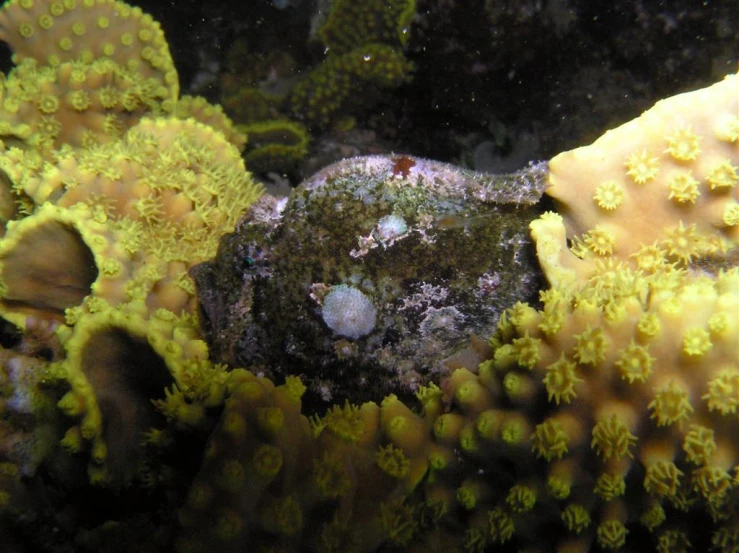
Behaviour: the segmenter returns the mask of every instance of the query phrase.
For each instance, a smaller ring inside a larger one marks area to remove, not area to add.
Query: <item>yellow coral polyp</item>
[[[433,428],[436,439],[442,443],[452,444],[456,444],[460,433],[466,422],[465,418],[455,413],[445,413],[438,417],[437,417]]]
[[[574,388],[576,384],[584,381],[577,377],[575,371],[576,365],[565,358],[564,354],[561,354],[560,358],[554,363],[548,366],[546,374],[543,381],[547,390],[549,402],[554,400],[558,406],[561,401],[566,404],[570,403],[577,395]]]
[[[12,114],[17,113],[20,107],[20,105],[17,99],[10,97],[4,99],[2,106],[3,110],[7,113]]]
[[[570,496],[572,484],[571,480],[557,475],[550,475],[547,477],[546,486],[547,491],[554,499],[561,500],[565,500]]]
[[[599,184],[595,189],[594,200],[599,207],[607,211],[613,210],[619,207],[624,202],[624,190],[621,185],[614,181],[606,181]]]
[[[477,453],[480,448],[480,443],[478,438],[472,425],[467,425],[461,430],[459,438],[459,446],[463,452],[471,455]]]
[[[273,479],[280,471],[283,464],[283,459],[282,452],[276,447],[269,444],[262,444],[256,450],[252,458],[251,464],[256,474],[265,479]]]
[[[713,508],[721,508],[725,503],[728,498],[729,493],[733,488],[732,477],[724,470],[717,467],[705,466],[695,470],[692,474],[693,487]]]
[[[45,14],[38,17],[37,23],[40,28],[44,30],[48,30],[52,28],[54,24],[54,19],[51,15]]]
[[[500,507],[497,507],[488,512],[488,529],[491,540],[495,543],[503,544],[513,537],[515,530],[515,526],[513,518]]]
[[[70,106],[76,111],[84,111],[89,108],[92,101],[89,94],[83,90],[76,90],[69,93],[67,97],[67,101]]]
[[[298,376],[290,375],[285,378],[285,384],[284,384],[289,396],[292,400],[297,402],[303,395],[307,389]]]
[[[598,255],[603,256],[613,254],[616,244],[615,237],[611,232],[599,226],[584,235],[583,240],[584,244],[592,251]]]
[[[524,439],[526,426],[519,418],[514,417],[505,421],[501,428],[501,440],[507,444],[512,446],[517,445]]]
[[[26,39],[33,37],[34,33],[34,28],[31,24],[23,22],[19,25],[18,30],[20,36]]]
[[[490,441],[498,439],[504,418],[503,412],[496,410],[491,410],[483,412],[479,415],[475,424],[475,427],[480,437]]]
[[[59,102],[57,97],[52,95],[46,95],[38,99],[37,106],[40,111],[45,114],[50,114],[54,113],[58,110],[59,106]]]
[[[101,265],[100,270],[105,276],[112,277],[120,276],[122,274],[123,268],[122,264],[118,260],[114,259],[106,259]]]
[[[535,392],[535,387],[530,378],[525,375],[513,371],[509,371],[503,379],[503,388],[508,396],[515,401],[525,401],[530,399]]]
[[[725,207],[722,219],[723,223],[728,227],[733,227],[739,225],[739,204],[735,203],[728,203]]]
[[[64,2],[60,1],[55,1],[49,6],[49,10],[53,16],[59,16],[63,14],[65,10],[65,7]]]
[[[464,487],[460,487],[457,491],[457,500],[462,506],[465,510],[471,510],[475,508],[477,504],[477,499],[470,489]]]
[[[510,489],[506,498],[506,504],[514,513],[523,513],[532,510],[536,502],[536,491],[528,485],[517,484]]]
[[[689,171],[685,172],[680,172],[675,174],[668,180],[667,184],[669,192],[668,199],[672,199],[679,203],[687,203],[694,204],[700,193],[698,186],[699,184]]]
[[[603,472],[596,480],[593,492],[607,502],[609,502],[616,498],[621,496],[625,493],[626,485],[624,478],[619,474],[614,474],[607,472]]]
[[[380,513],[381,525],[389,540],[394,546],[405,546],[412,540],[418,529],[418,524],[414,516],[413,506],[404,504],[400,501],[387,501],[380,504]]]
[[[540,349],[541,341],[540,339],[533,338],[528,335],[527,331],[522,338],[518,338],[513,340],[514,351],[517,357],[517,361],[520,366],[530,369],[534,367],[541,357]]]
[[[465,412],[479,412],[490,405],[491,401],[490,395],[487,389],[475,379],[470,379],[459,386],[456,391],[455,395],[455,399]]]
[[[326,428],[342,440],[351,443],[358,442],[366,427],[358,406],[350,404],[347,400],[343,407],[335,405],[327,412],[322,421]]]
[[[681,220],[676,227],[666,230],[663,244],[669,255],[677,258],[683,262],[689,262],[693,257],[698,255],[701,243],[694,223],[686,228]]]
[[[523,333],[538,321],[538,314],[536,310],[526,303],[521,302],[517,302],[514,306],[507,310],[509,323],[515,327],[518,332]]]
[[[676,130],[671,135],[667,137],[668,146],[667,151],[674,159],[681,161],[691,161],[695,160],[700,152],[700,139],[689,127]]]
[[[636,382],[645,382],[652,372],[652,368],[655,358],[650,355],[646,346],[637,345],[633,340],[619,353],[619,357],[615,364],[618,368],[622,378],[630,383]],[[658,325],[659,320],[656,317],[645,320],[642,328],[648,332],[647,336],[652,337],[658,332],[658,326],[655,328],[655,320]]]
[[[245,476],[244,468],[238,460],[234,459],[226,459],[222,462],[220,470],[217,475],[216,481],[219,486],[225,490],[233,492],[238,491],[244,486]]]
[[[471,527],[466,530],[463,543],[464,550],[474,552],[479,551],[483,551],[488,542],[485,530],[478,527]]]
[[[732,143],[739,141],[739,117],[735,114],[724,114],[719,119],[717,124],[714,130],[717,138],[720,140]]]
[[[722,339],[727,337],[729,331],[732,327],[728,315],[725,313],[716,313],[709,318],[708,323],[708,328],[711,335],[714,339]]]
[[[643,184],[656,178],[659,172],[659,158],[650,154],[647,150],[643,150],[639,153],[632,153],[625,164],[627,169],[626,174],[631,177],[636,184]]]
[[[739,178],[736,169],[729,160],[724,160],[710,169],[706,178],[707,181],[711,190],[718,190],[731,188],[735,187]]]
[[[546,336],[551,337],[561,330],[564,319],[564,314],[555,306],[550,308],[546,308],[542,314],[541,322],[539,324],[539,328]]]
[[[645,526],[648,530],[653,531],[666,521],[667,517],[663,507],[658,501],[653,501],[640,517],[640,523]]]
[[[585,331],[578,335],[575,335],[576,342],[573,357],[579,364],[589,364],[595,366],[599,365],[605,358],[608,347],[608,341],[602,328],[592,328],[589,324]]]
[[[68,416],[73,417],[81,415],[86,411],[87,407],[83,396],[73,391],[69,391],[57,402],[57,407]]]
[[[723,415],[736,414],[739,407],[739,369],[733,367],[721,368],[715,377],[708,382],[708,392],[702,396],[703,400],[707,401],[708,407],[710,411],[717,411]]]
[[[36,130],[41,140],[51,140],[57,137],[61,133],[62,127],[61,123],[57,119],[50,115],[41,118],[37,123]]]
[[[330,499],[334,499],[344,495],[350,490],[351,484],[351,479],[341,459],[332,455],[328,452],[324,452],[323,457],[314,461],[312,476],[314,484],[322,498]]]
[[[685,333],[683,337],[683,350],[687,355],[695,357],[701,356],[707,353],[711,349],[713,345],[711,342],[709,333],[704,328],[690,328]]]
[[[598,525],[596,532],[596,539],[601,548],[611,551],[617,551],[625,545],[626,539],[629,531],[621,521],[615,520],[607,520]]]
[[[532,450],[536,453],[538,457],[542,457],[548,461],[555,459],[560,459],[568,450],[568,446],[570,439],[566,432],[562,423],[553,419],[549,419],[544,422],[536,426],[535,431],[530,438],[534,444]]]
[[[487,486],[477,479],[466,479],[456,491],[456,500],[467,510],[472,510],[487,496],[488,492]]]
[[[677,493],[680,477],[683,476],[683,472],[679,470],[673,462],[669,461],[657,461],[647,464],[645,473],[644,486],[645,490],[660,497],[673,497]]]
[[[260,429],[268,435],[274,435],[281,429],[282,429],[285,422],[285,416],[282,410],[278,407],[264,407],[257,409],[257,421]]]
[[[629,255],[636,260],[638,269],[647,272],[653,272],[665,264],[665,251],[656,244],[642,246],[636,253]]]
[[[657,543],[657,552],[674,553],[686,553],[692,547],[684,532],[676,529],[672,529],[666,531],[659,536]]]
[[[614,459],[618,460],[625,456],[632,458],[634,454],[630,451],[637,441],[637,437],[630,432],[629,427],[616,415],[614,414],[610,417],[599,419],[592,430],[592,437],[591,446],[596,452],[600,456],[605,460]]]
[[[60,442],[60,446],[65,450],[71,453],[80,453],[85,448],[85,439],[82,435],[81,430],[79,426],[73,426],[67,430],[64,436]]]
[[[561,516],[562,522],[569,531],[579,535],[590,525],[591,521],[590,513],[580,504],[570,504],[562,511]]]
[[[274,501],[267,507],[262,515],[262,521],[265,525],[267,529],[279,535],[288,536],[294,535],[300,531],[303,525],[303,514],[299,501],[291,495]]]
[[[500,346],[495,351],[491,365],[497,370],[504,371],[516,367],[517,363],[517,353],[513,345],[513,344],[508,343]]]
[[[688,418],[693,411],[693,408],[690,403],[688,392],[672,379],[668,384],[655,390],[655,398],[649,403],[648,408],[653,410],[649,418],[656,419],[657,426],[663,426],[681,423]]]
[[[68,37],[64,37],[60,39],[58,44],[60,49],[63,51],[69,51],[74,47],[74,43],[72,39]]]

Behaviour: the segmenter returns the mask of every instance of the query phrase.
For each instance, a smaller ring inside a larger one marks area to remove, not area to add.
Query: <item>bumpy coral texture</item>
[[[199,122],[203,123],[221,132],[227,139],[232,144],[240,151],[242,152],[247,141],[247,136],[242,132],[235,128],[232,121],[226,116],[221,106],[210,104],[205,98],[198,96],[189,96],[185,95],[178,99],[174,113],[179,119],[187,119],[192,118]]]
[[[3,119],[0,123],[0,136],[20,137],[46,154],[63,144],[90,145],[117,139],[145,113],[172,113],[178,95],[179,83],[166,41],[158,23],[139,9],[115,0],[49,1],[10,0],[0,12],[0,39],[11,46],[17,66],[0,86],[0,100],[3,110]]]
[[[113,475],[130,474],[135,463],[126,463],[127,455],[107,454],[125,452],[152,420],[150,399],[164,398],[164,387],[174,383],[180,387],[167,401],[180,401],[188,368],[207,362],[208,355],[193,318],[194,286],[187,272],[189,267],[214,255],[221,234],[232,228],[242,209],[257,197],[262,189],[252,182],[235,147],[214,129],[191,120],[143,119],[118,142],[76,152],[59,152],[56,163],[43,162],[38,171],[21,170],[15,187],[41,205],[32,215],[8,225],[8,232],[0,245],[0,278],[3,294],[2,310],[5,317],[22,326],[28,314],[67,323],[58,329],[68,355],[50,374],[51,380],[67,380],[71,390],[59,403],[61,410],[80,422],[68,431],[62,445],[75,452],[90,449],[93,461],[89,472],[95,481],[111,475],[105,459],[114,459]],[[8,167],[23,167],[29,156],[21,150],[10,149],[2,162]],[[130,380],[140,384],[139,395],[120,392]],[[127,430],[113,431],[105,416],[112,420],[124,419]]]
[[[159,23],[140,9],[117,0],[65,0],[46,2],[35,0],[10,0],[4,5],[0,19],[0,40],[9,44],[17,62],[29,58],[36,60],[41,65],[56,66],[65,61],[81,60],[90,62],[96,59],[111,59],[168,89],[168,95],[171,103],[178,97],[179,83],[169,52],[169,48]]]
[[[418,392],[424,411],[419,416],[390,396],[381,404],[335,406],[313,423],[315,439],[311,438],[294,402],[295,380],[275,390],[267,380],[233,374],[235,388],[181,516],[184,531],[178,543],[179,551],[238,550],[246,543],[260,543],[267,550],[301,551],[306,543],[311,551],[366,551],[401,546],[408,551],[487,551],[504,545],[542,552],[541,539],[558,551],[625,550],[630,544],[643,550],[682,551],[676,544],[709,545],[690,517],[705,518],[715,551],[735,552],[737,533],[737,450],[739,378],[736,362],[739,338],[735,314],[739,308],[739,274],[735,269],[716,278],[671,274],[672,288],[665,289],[663,272],[639,279],[638,288],[594,292],[607,280],[634,277],[633,271],[602,270],[596,279],[568,292],[544,291],[541,311],[522,304],[510,309],[491,342],[495,354],[456,371],[441,390],[434,385]],[[306,481],[295,483],[295,454],[308,469]]]
[[[39,298],[50,294],[57,313],[76,306],[89,294],[111,306],[134,299],[147,301],[151,309],[166,308],[175,313],[192,308],[193,284],[186,272],[189,267],[214,255],[220,236],[233,227],[242,209],[259,195],[262,189],[251,181],[235,148],[212,128],[192,121],[143,119],[118,142],[76,152],[59,152],[57,163],[44,162],[33,171],[33,155],[12,147],[0,162],[12,176],[18,175],[13,186],[41,206],[32,216],[12,224],[0,248],[0,275],[7,299],[14,303],[5,305],[6,316],[24,308],[42,309],[47,305]],[[47,252],[43,246],[63,239],[77,252],[77,257],[65,259],[66,251]],[[82,272],[84,266],[88,274],[66,275],[56,281],[49,279],[50,271]],[[76,298],[63,299],[71,290],[76,290]],[[93,264],[80,262],[85,256],[94,258]],[[27,271],[31,265],[39,265],[43,270]]]
[[[721,254],[737,245],[739,238],[739,192],[737,168],[739,161],[739,77],[733,75],[711,87],[660,101],[642,116],[604,135],[592,145],[561,154],[552,159],[550,166],[552,187],[547,191],[557,202],[558,211],[564,215],[568,236],[575,241],[575,253],[580,257],[592,260],[611,256],[645,271],[652,270],[654,264],[664,261],[686,267],[695,258]],[[706,105],[714,105],[717,109],[705,109]]]
[[[540,307],[517,303],[506,311],[488,344],[473,339],[470,347],[447,361],[451,375],[418,391],[419,413],[390,395],[380,403],[334,405],[319,417],[300,413],[304,384],[290,375],[279,385],[250,372],[212,364],[188,302],[187,262],[211,254],[217,237],[233,224],[238,203],[257,194],[233,148],[221,134],[193,121],[134,120],[124,138],[99,147],[40,140],[14,120],[1,136],[24,140],[25,149],[0,144],[0,161],[21,207],[0,244],[3,316],[18,323],[21,342],[0,351],[0,532],[8,520],[43,530],[50,505],[37,502],[36,493],[45,489],[44,503],[68,492],[72,506],[45,545],[55,544],[75,521],[79,458],[62,452],[82,453],[89,480],[110,490],[133,483],[166,489],[163,512],[179,504],[177,523],[145,536],[149,551],[172,535],[177,551],[340,552],[631,551],[739,551],[739,271],[736,266],[736,167],[739,162],[739,75],[711,87],[670,99],[588,147],[552,159],[552,191],[562,214],[548,213],[530,225],[539,260],[552,286],[541,294]],[[155,24],[123,3],[101,0],[12,0],[0,12],[0,35],[48,76],[67,61],[52,45],[89,57],[55,28],[83,36],[88,25],[96,27],[93,56],[114,57],[119,45],[105,43],[109,26],[126,30],[125,14],[145,22],[134,34],[157,45],[141,54],[153,67],[126,62],[128,69],[176,91]],[[179,432],[192,441],[210,431],[209,416],[219,416],[190,489],[181,503],[170,471],[153,468],[142,444],[164,450]],[[129,539],[127,521],[104,523]],[[53,466],[42,479],[28,480],[43,463]],[[51,112],[55,102],[44,99],[37,105]]]
[[[45,2],[24,0],[5,3],[0,13],[0,38],[9,41],[18,64],[0,86],[0,97],[6,117],[0,125],[0,169],[10,187],[6,198],[18,206],[0,245],[0,312],[21,329],[32,320],[50,321],[63,350],[52,365],[39,362],[39,379],[60,389],[58,408],[73,420],[60,444],[72,453],[88,452],[91,482],[122,483],[139,473],[142,434],[163,417],[196,426],[204,407],[189,409],[186,403],[197,398],[207,403],[212,391],[198,389],[200,376],[210,383],[220,368],[210,363],[194,317],[194,284],[187,272],[192,265],[214,256],[220,237],[232,228],[243,210],[260,195],[263,188],[252,181],[237,148],[246,141],[223,114],[203,100],[185,99],[175,118],[156,117],[173,111],[179,84],[160,25],[139,9],[111,0]],[[191,117],[214,123],[223,132]]]
[[[415,0],[370,1],[359,3],[342,0],[337,0],[333,4],[324,24],[318,30],[317,37],[325,45],[326,59],[292,90],[290,101],[295,116],[311,124],[325,126],[332,122],[339,112],[350,105],[355,98],[363,99],[362,87],[395,88],[408,79],[413,66],[404,56],[402,50],[410,35],[409,27],[415,8]]]
[[[308,130],[301,124],[285,119],[271,119],[271,120],[252,122],[238,127],[249,136],[249,143],[244,155],[245,160],[250,169],[256,172],[267,172],[290,166],[296,161],[305,157],[308,151],[309,137]]]
[[[541,309],[517,303],[502,317],[488,349],[477,345],[448,363],[460,367],[439,387],[432,385],[418,391],[422,414],[413,413],[391,395],[381,403],[331,408],[322,418],[313,418],[314,440],[305,434],[305,420],[278,399],[299,389],[293,380],[278,388],[248,374],[238,380],[203,466],[182,513],[183,532],[178,542],[179,551],[235,550],[247,543],[258,543],[266,551],[465,551],[637,551],[682,552],[689,548],[734,553],[739,543],[739,325],[739,270],[732,266],[730,225],[707,225],[705,211],[665,210],[662,227],[620,238],[621,247],[639,251],[645,242],[670,238],[673,227],[700,226],[702,243],[713,247],[695,250],[678,266],[670,252],[655,248],[652,264],[631,266],[614,252],[602,252],[597,260],[583,260],[567,249],[564,217],[550,212],[531,224],[539,258],[553,287],[541,293]],[[736,120],[737,76],[715,86],[665,101],[682,109],[686,126],[711,117],[718,151],[732,167],[737,161],[736,138],[725,125]],[[649,132],[665,104],[605,137],[615,142],[662,147],[662,133]],[[301,458],[311,474],[302,484],[293,484],[293,443],[302,443]],[[587,158],[593,149],[603,155],[602,139],[593,146],[560,157],[555,166],[561,172],[566,158]],[[554,195],[582,185],[555,177]],[[631,205],[640,205],[639,194],[651,199],[649,189],[630,188]],[[569,212],[573,227],[590,213]],[[614,155],[624,163],[630,158],[618,148]],[[730,204],[724,192],[718,192],[717,203]],[[706,145],[705,156],[715,155]]]

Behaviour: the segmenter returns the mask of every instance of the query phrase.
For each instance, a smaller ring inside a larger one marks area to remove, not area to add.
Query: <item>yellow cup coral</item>
[[[160,26],[147,14],[122,2],[111,0],[59,1],[41,2],[10,0],[0,9],[0,39],[12,48],[17,65],[0,84],[0,106],[4,115],[0,127],[0,139],[20,139],[50,158],[52,150],[63,145],[86,146],[116,140],[145,114],[168,114],[173,112],[179,91],[179,80]]]
[[[174,312],[192,308],[194,288],[186,269],[214,255],[220,237],[233,227],[242,210],[259,196],[262,187],[252,181],[236,148],[215,130],[192,120],[145,119],[128,131],[121,141],[77,152],[59,152],[56,163],[41,162],[29,171],[33,155],[14,148],[0,162],[17,180],[13,185],[38,204],[53,200],[55,205],[45,205],[34,214],[12,225],[0,249],[0,277],[4,285],[5,309],[6,314],[29,305],[42,310],[45,296],[52,296],[57,317],[64,309],[79,306],[88,294],[113,306],[125,301],[146,299],[151,309],[166,308]],[[76,289],[76,295],[68,300],[63,299]],[[48,252],[51,236],[56,246]],[[52,267],[59,278],[50,278]]]
[[[560,154],[550,161],[550,187],[546,192],[556,200],[558,210],[564,217],[568,236],[576,242],[573,251],[577,256],[590,259],[610,256],[644,270],[650,270],[655,263],[666,261],[685,265],[698,258],[708,255],[722,255],[739,244],[739,192],[737,168],[739,164],[739,74],[735,74],[710,87],[662,100],[640,117],[608,132],[591,145]]]

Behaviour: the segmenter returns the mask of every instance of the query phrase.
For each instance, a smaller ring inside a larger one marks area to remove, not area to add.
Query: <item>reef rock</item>
[[[288,199],[265,196],[250,208],[233,233],[223,237],[216,260],[198,265],[190,272],[197,285],[201,320],[214,360],[262,372],[280,382],[288,374],[300,375],[315,400],[348,399],[359,401],[391,393],[406,395],[451,368],[438,360],[451,356],[472,334],[490,335],[502,311],[518,301],[535,301],[542,282],[527,225],[542,212],[536,205],[545,187],[546,163],[534,164],[512,175],[483,175],[438,162],[403,156],[375,156],[348,159],[331,165],[300,185]]]

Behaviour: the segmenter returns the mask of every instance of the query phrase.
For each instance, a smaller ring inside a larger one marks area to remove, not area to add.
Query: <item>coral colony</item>
[[[708,87],[669,98],[592,143],[508,176],[482,175],[409,155],[349,159],[322,170],[282,201],[262,194],[240,156],[247,139],[216,106],[179,94],[178,76],[159,24],[140,10],[114,0],[10,0],[0,9],[0,38],[12,47],[15,66],[0,83],[0,178],[4,227],[0,244],[0,312],[6,322],[0,355],[0,542],[8,551],[344,552],[639,552],[739,551],[739,203],[739,74]],[[406,77],[409,63],[390,45],[403,43],[403,35],[341,32],[368,20],[407,27],[414,3],[393,1],[391,11],[336,0],[320,36],[337,52],[299,87],[295,101],[323,125],[352,91],[342,74],[392,84]],[[543,212],[541,194],[549,195],[556,211]],[[358,63],[368,51],[374,65]]]

